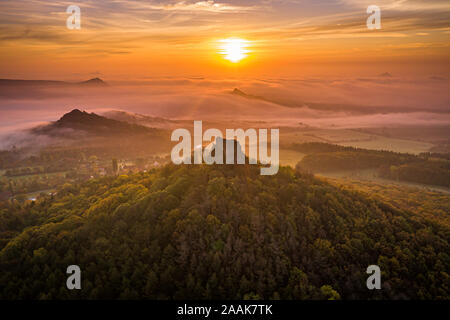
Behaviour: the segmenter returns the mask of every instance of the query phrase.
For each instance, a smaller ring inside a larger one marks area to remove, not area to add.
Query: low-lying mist
[[[300,124],[319,127],[344,128],[412,126],[450,125],[450,106],[449,79],[433,77],[425,79],[408,79],[380,76],[378,77],[354,79],[235,79],[225,80],[181,78],[149,79],[131,83],[118,83],[110,82],[108,87],[66,87],[45,85],[22,88],[0,87],[0,149],[11,145],[17,138],[17,142],[32,139],[24,132],[11,136],[11,132],[33,127],[40,123],[57,120],[64,114],[75,108],[101,114],[111,110],[119,110],[170,119],[216,121],[231,122],[239,120],[244,121],[265,121],[267,126],[296,126]],[[234,88],[238,88],[244,94],[232,94]]]

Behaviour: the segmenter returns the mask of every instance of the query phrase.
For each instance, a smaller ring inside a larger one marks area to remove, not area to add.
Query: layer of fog
[[[111,110],[120,110],[169,119],[223,121],[232,123],[237,120],[246,121],[264,121],[269,126],[295,126],[300,124],[320,127],[341,128],[351,128],[412,125],[450,125],[450,107],[449,79],[432,77],[425,79],[400,79],[393,77],[376,77],[360,79],[263,79],[252,80],[238,79],[224,80],[202,79],[150,79],[133,83],[113,83],[107,88],[63,88],[59,87],[7,88],[0,88],[0,147],[13,144],[11,132],[32,127],[39,123],[58,120],[63,114],[75,108],[98,113],[102,113]],[[253,98],[249,98],[231,94],[233,88],[238,88]],[[27,140],[27,136],[22,132],[20,139]]]

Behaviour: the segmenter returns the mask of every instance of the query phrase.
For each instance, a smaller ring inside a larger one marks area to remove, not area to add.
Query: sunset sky
[[[450,2],[446,0],[323,0],[254,0],[190,1],[170,0],[166,1],[144,0],[88,0],[78,1],[2,0],[0,6],[0,78],[80,80],[94,76],[112,80],[147,79],[157,77],[295,76],[313,74],[335,74],[360,75],[387,72],[406,74],[450,75]],[[239,38],[247,41],[247,57],[236,63],[226,60],[220,49],[224,39]],[[381,8],[382,30],[368,30],[366,26],[367,7],[374,4]],[[81,30],[66,29],[67,8],[71,3],[81,7]]]

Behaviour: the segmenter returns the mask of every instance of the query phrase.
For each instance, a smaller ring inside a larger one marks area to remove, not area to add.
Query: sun
[[[250,51],[246,49],[249,45],[249,41],[243,39],[235,38],[230,38],[228,39],[224,39],[219,41],[221,44],[219,53],[225,56],[224,58],[234,63],[236,63],[247,57],[247,55]]]

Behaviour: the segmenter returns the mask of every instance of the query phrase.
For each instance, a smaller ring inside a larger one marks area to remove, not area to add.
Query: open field
[[[319,173],[315,176],[326,178],[333,179],[341,180],[340,179],[352,181],[362,183],[372,183],[382,185],[390,185],[395,186],[398,188],[404,187],[407,188],[412,188],[434,192],[439,192],[447,194],[450,194],[450,189],[442,186],[435,186],[416,183],[401,181],[396,181],[388,179],[381,178],[377,176],[375,169],[366,169],[368,170],[348,171],[344,171],[329,173]]]
[[[394,137],[398,139],[429,142],[432,143],[438,143],[446,140],[447,135],[450,131],[450,127],[442,125],[442,126],[436,125],[438,126],[423,126],[419,127],[413,126],[392,127],[388,128],[384,127],[369,128],[355,129],[358,131],[370,134],[373,134],[390,138]]]
[[[383,150],[406,153],[418,154],[422,152],[428,152],[434,145],[428,142],[409,140],[372,134],[354,130],[344,129],[318,129],[314,128],[308,129],[300,128],[297,130],[290,130],[287,132],[280,131],[280,145],[288,145],[293,143],[316,142],[322,142],[368,149]]]
[[[280,149],[280,165],[289,166],[295,168],[295,166],[305,155],[305,154],[292,150],[284,149]]]
[[[404,153],[419,154],[423,152],[428,152],[433,145],[429,143],[423,142],[418,142],[409,140],[395,139],[377,136],[372,140],[361,141],[343,142],[338,144],[345,146],[349,146],[368,149],[379,150],[384,150]]]
[[[424,214],[435,218],[444,219],[449,225],[450,221],[450,217],[447,212],[450,212],[450,191],[442,192],[434,190],[402,185],[395,183],[384,183],[349,179],[322,177],[320,178],[345,190],[354,190],[365,193],[370,197],[387,203],[399,209],[411,210],[417,213]]]

